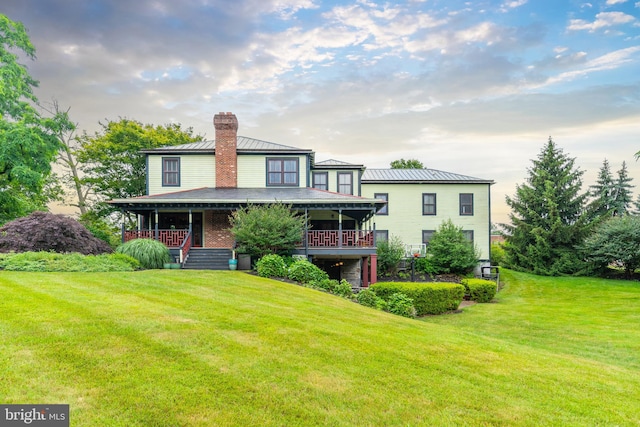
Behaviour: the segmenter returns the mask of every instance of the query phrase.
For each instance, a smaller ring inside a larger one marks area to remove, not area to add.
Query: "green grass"
[[[306,288],[234,272],[205,272],[161,270],[129,273],[40,273],[0,272],[0,403],[70,403],[72,426],[301,425],[343,426],[490,425],[638,425],[640,421],[640,287],[637,283],[589,279],[543,278],[513,273],[502,275],[507,284],[495,303],[470,306],[463,313],[413,320],[366,308],[349,301]]]

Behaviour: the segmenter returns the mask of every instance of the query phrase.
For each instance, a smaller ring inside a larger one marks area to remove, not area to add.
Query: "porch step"
[[[229,270],[229,260],[232,256],[232,251],[228,249],[198,248],[192,248],[189,252],[187,259],[183,266],[183,269],[208,270]]]

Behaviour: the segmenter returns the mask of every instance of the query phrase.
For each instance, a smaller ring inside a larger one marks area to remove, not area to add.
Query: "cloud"
[[[607,6],[609,6],[613,5],[626,3],[629,0],[607,0],[606,3]]]
[[[596,15],[596,21],[590,22],[580,19],[571,19],[567,28],[570,31],[575,31],[588,30],[590,33],[600,29],[634,22],[637,18],[622,12],[601,12]]]

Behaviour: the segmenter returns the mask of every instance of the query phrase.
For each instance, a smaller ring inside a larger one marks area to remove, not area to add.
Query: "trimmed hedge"
[[[132,271],[141,268],[140,263],[135,259],[127,255],[117,253],[96,255],[84,255],[77,253],[60,254],[62,253],[39,251],[41,252],[28,252],[4,254],[0,254],[0,270],[34,272],[95,272]]]
[[[442,282],[433,283],[409,282],[378,282],[370,287],[379,297],[388,302],[394,293],[401,293],[412,299],[416,311],[416,315],[420,316],[428,314],[442,314],[449,311],[456,310],[464,297],[465,287],[459,284]]]
[[[495,297],[497,290],[497,284],[493,281],[482,279],[464,279],[460,282],[465,288],[465,297],[469,298],[469,299],[478,303],[488,303]]]

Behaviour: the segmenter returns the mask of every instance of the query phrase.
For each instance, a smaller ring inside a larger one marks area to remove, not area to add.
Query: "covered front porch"
[[[320,259],[328,259],[338,261],[346,259],[359,259],[362,266],[361,285],[365,286],[376,281],[375,267],[376,259],[375,224],[373,220],[376,211],[384,205],[384,201],[340,194],[308,188],[280,189],[213,189],[209,188],[154,196],[146,196],[132,199],[114,200],[110,202],[128,213],[135,213],[137,218],[135,227],[123,227],[122,233],[123,241],[139,238],[152,238],[163,242],[171,249],[172,253],[181,264],[187,261],[191,248],[207,248],[234,249],[235,245],[228,218],[234,210],[253,204],[265,204],[277,202],[289,204],[291,208],[307,218],[307,226],[295,251],[296,255],[303,255],[313,262]]]

